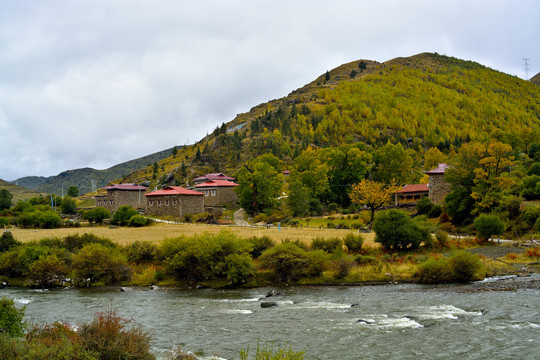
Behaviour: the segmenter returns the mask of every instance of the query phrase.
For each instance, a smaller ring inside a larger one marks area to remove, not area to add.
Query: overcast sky
[[[86,167],[101,169],[177,145],[196,142],[219,125],[263,102],[282,97],[311,81],[321,74],[344,63],[361,59],[383,61],[425,52],[435,52],[477,62],[508,74],[525,77],[523,58],[529,58],[529,78],[540,71],[540,1],[534,0],[424,0],[383,1],[339,0],[320,1],[192,0],[123,0],[0,0],[0,179],[11,180],[30,175],[52,176],[65,170]]]

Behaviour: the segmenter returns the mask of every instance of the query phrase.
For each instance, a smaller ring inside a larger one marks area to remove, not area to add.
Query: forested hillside
[[[402,183],[419,181],[425,166],[425,152],[435,147],[445,156],[452,155],[464,143],[494,138],[511,145],[515,152],[527,152],[531,144],[539,142],[540,88],[532,83],[488,68],[477,63],[431,53],[424,53],[407,58],[398,58],[382,63],[365,60],[352,62],[326,72],[312,82],[283,98],[256,106],[247,113],[240,114],[232,121],[219,127],[211,134],[192,146],[180,150],[178,154],[137,172],[127,179],[137,182],[149,180],[156,184],[186,184],[191,179],[206,172],[225,172],[232,175],[241,169],[243,164],[260,155],[270,153],[282,162],[281,169],[292,169],[299,166],[297,162],[315,153],[319,163],[333,171],[350,166],[351,151],[366,160],[362,176],[382,179],[384,168],[379,167],[381,155],[377,150],[388,144],[400,145],[412,162],[407,174],[397,178]],[[349,184],[344,173],[335,178],[335,186]],[[344,163],[339,164],[319,158],[341,158]]]

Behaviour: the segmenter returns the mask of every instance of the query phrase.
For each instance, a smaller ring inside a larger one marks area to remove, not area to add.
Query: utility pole
[[[525,80],[529,81],[528,71],[529,69],[528,64],[529,66],[528,61],[531,59],[529,58],[522,58],[524,67],[525,76]]]

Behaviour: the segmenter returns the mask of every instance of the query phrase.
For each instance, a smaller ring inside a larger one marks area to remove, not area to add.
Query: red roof
[[[423,192],[428,193],[429,189],[427,184],[408,184],[398,191],[395,193],[414,193]]]
[[[437,168],[435,168],[425,172],[425,173],[429,175],[444,174],[446,170],[449,166],[445,163],[439,163]]]
[[[196,188],[217,187],[232,187],[239,186],[239,185],[233,182],[225,180],[211,180],[213,181],[209,181],[195,185]]]
[[[195,182],[209,180],[224,180],[233,181],[236,179],[225,175],[222,173],[211,173],[209,174],[205,174],[204,176],[198,177],[193,180]]]
[[[121,190],[134,191],[138,191],[140,190],[144,191],[148,190],[148,188],[144,186],[135,184],[133,183],[125,183],[121,184],[115,184],[105,187],[105,190]]]
[[[153,196],[174,195],[192,195],[203,196],[204,194],[200,192],[192,190],[189,190],[182,187],[176,186],[170,186],[144,195],[147,196]]]

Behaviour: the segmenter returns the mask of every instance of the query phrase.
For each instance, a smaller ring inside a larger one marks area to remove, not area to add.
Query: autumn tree
[[[375,216],[375,211],[384,205],[388,201],[390,200],[393,194],[401,188],[394,183],[391,185],[387,185],[370,180],[363,179],[360,183],[352,185],[352,190],[350,194],[351,201],[356,204],[366,205],[371,210],[370,225],[372,224]]]

